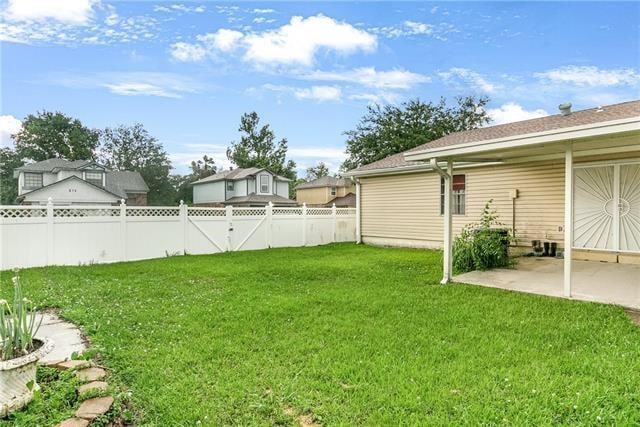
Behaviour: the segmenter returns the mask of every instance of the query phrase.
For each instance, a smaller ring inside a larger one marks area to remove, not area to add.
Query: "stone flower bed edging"
[[[61,370],[74,370],[76,376],[83,384],[78,387],[77,390],[81,402],[80,406],[76,411],[74,417],[66,419],[57,425],[57,427],[88,427],[93,420],[107,413],[113,405],[114,401],[113,396],[106,394],[109,389],[108,383],[102,380],[106,377],[106,371],[103,367],[95,366],[93,362],[88,360],[67,360],[60,362],[52,362],[46,365]],[[83,400],[83,396],[97,396],[88,398]]]

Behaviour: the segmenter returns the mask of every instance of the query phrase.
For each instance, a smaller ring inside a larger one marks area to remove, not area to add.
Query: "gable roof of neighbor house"
[[[303,189],[313,188],[328,187],[343,187],[350,186],[351,184],[350,180],[340,177],[327,176],[323,176],[314,180],[300,184],[295,187],[296,190]]]
[[[255,193],[251,193],[246,196],[241,196],[233,197],[221,203],[225,205],[244,204],[249,204],[254,203],[258,204],[262,203],[267,204],[271,202],[275,205],[285,205],[296,206],[297,202],[278,195],[260,195]]]
[[[429,149],[454,146],[462,144],[487,141],[499,138],[511,137],[561,129],[577,126],[594,124],[635,117],[640,115],[640,100],[632,101],[573,112],[567,115],[557,114],[539,118],[479,128],[471,130],[452,133],[436,140],[426,143],[403,152],[392,155],[380,160],[360,167],[348,172],[349,175],[362,171],[424,165],[423,162],[406,160],[405,155]]]
[[[262,171],[266,171],[274,176],[276,180],[289,182],[291,180],[285,177],[275,174],[264,168],[259,168],[253,167],[251,168],[240,168],[228,170],[225,170],[201,179],[192,183],[193,184],[198,184],[214,182],[225,180],[232,180],[234,181],[244,179],[249,177],[253,177]]]
[[[112,171],[106,170],[105,183],[104,188],[88,182],[88,183],[115,195],[121,198],[126,198],[128,193],[146,193],[150,190],[139,172],[135,171]],[[90,165],[96,165],[105,168],[91,160],[80,160],[72,161],[56,158],[46,160],[25,165],[15,169],[15,172],[35,172],[39,173],[46,172],[54,173],[61,170],[80,170]],[[46,186],[41,187],[37,190],[50,187],[53,183]],[[55,182],[64,182],[67,178]]]
[[[356,207],[356,195],[353,193],[349,193],[344,196],[337,197],[325,204],[326,207],[332,207],[334,203],[338,207]]]
[[[28,196],[32,196],[34,194],[51,188],[58,185],[72,180],[76,180],[83,185],[87,185],[95,188],[112,196],[120,198],[125,198],[127,194],[118,194],[111,191],[104,187],[97,185],[78,177],[74,175],[68,177],[58,181],[56,181],[38,188],[23,194],[17,198],[19,199],[23,199]]]

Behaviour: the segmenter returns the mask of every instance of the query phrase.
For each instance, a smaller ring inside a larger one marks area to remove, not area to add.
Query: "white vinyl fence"
[[[50,202],[47,206],[0,206],[0,270],[51,265],[73,265],[147,259],[186,254],[211,254],[220,252],[261,249],[275,247],[315,246],[335,242],[355,241],[355,208],[280,207],[240,207],[210,208],[181,206],[165,207],[114,206],[57,206]]]

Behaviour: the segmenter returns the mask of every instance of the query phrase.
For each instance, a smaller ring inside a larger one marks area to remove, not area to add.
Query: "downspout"
[[[354,177],[352,180],[355,181],[356,189],[356,243],[358,244],[362,243],[361,222],[361,184],[359,179]]]

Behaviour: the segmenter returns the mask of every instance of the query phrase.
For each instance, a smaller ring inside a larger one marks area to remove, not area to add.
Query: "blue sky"
[[[416,96],[426,101],[471,94],[490,96],[489,111],[497,124],[555,113],[560,102],[569,101],[578,109],[640,98],[640,3],[470,3],[234,2],[51,0],[0,0],[1,80],[1,102],[0,133],[3,145],[11,144],[7,135],[16,129],[23,117],[38,110],[58,110],[82,120],[87,125],[98,128],[140,122],[167,148],[177,172],[185,172],[187,163],[206,154],[214,157],[219,166],[229,166],[223,151],[236,137],[240,114],[254,110],[279,136],[288,138],[291,156],[302,169],[323,160],[336,171],[344,156],[344,131],[354,128],[369,103],[398,103]]]

